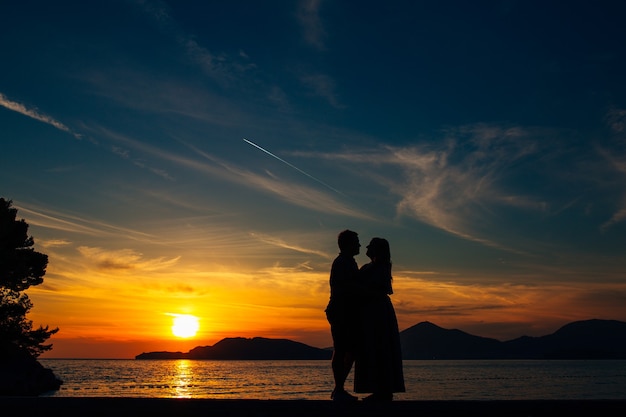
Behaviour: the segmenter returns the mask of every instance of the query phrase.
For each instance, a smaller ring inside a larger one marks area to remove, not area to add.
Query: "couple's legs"
[[[345,389],[345,382],[352,368],[355,361],[355,357],[353,353],[353,329],[344,318],[336,321],[330,320],[331,326],[331,332],[333,340],[333,355],[331,361],[331,365],[335,386],[330,398],[336,401],[343,401],[358,400],[358,398],[348,393]]]
[[[345,391],[345,382],[352,368],[354,361],[354,357],[352,353],[346,351],[340,350],[335,350],[333,353],[331,364],[332,367],[335,385],[335,392]]]
[[[345,382],[352,368],[354,361],[354,357],[352,353],[340,350],[334,350],[331,362],[335,384],[335,387],[331,395],[331,399],[335,401],[357,401],[359,398],[350,394],[345,390]]]

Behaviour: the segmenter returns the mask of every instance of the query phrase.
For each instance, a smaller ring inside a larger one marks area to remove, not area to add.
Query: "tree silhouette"
[[[23,292],[31,286],[42,284],[48,261],[47,255],[37,252],[31,247],[35,244],[33,238],[28,236],[28,224],[23,220],[16,220],[17,209],[12,208],[12,201],[0,197],[0,341],[14,344],[30,353],[33,357],[37,357],[42,353],[51,349],[53,345],[44,343],[51,335],[57,332],[59,328],[51,329],[47,326],[32,330],[32,322],[25,317],[33,306],[28,296]]]

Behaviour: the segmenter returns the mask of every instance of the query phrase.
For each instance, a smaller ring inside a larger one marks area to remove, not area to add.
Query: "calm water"
[[[53,370],[65,383],[53,396],[196,398],[292,399],[328,399],[333,385],[329,361],[278,361],[130,360],[80,360],[40,359],[41,364]],[[404,369],[407,392],[395,395],[398,400],[488,400],[511,399],[626,399],[626,361],[491,361],[404,361]],[[347,387],[352,387],[352,379],[348,379]]]

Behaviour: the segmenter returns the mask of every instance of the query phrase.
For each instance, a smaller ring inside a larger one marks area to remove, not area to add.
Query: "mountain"
[[[540,337],[530,337],[526,336],[506,342],[507,350],[510,354],[516,357],[556,359],[621,359],[626,358],[626,323],[621,321],[592,319],[592,320],[573,322],[562,327],[553,334]]]
[[[626,359],[626,322],[593,319],[569,323],[552,334],[539,337],[524,336],[510,341],[503,342],[493,339],[476,336],[454,329],[444,329],[428,322],[422,322],[400,333],[404,359]]]
[[[199,346],[186,353],[178,352],[157,352],[143,353],[135,357],[135,359],[202,359],[225,360],[309,360],[330,359],[333,351],[309,346],[305,344],[286,339],[273,339],[256,337],[254,338],[226,338],[211,346]]]
[[[430,322],[422,322],[401,332],[401,344],[404,359],[490,359],[503,357],[504,349],[503,343],[495,339],[481,337],[472,335],[456,329],[451,330],[442,328]]]
[[[539,337],[524,336],[508,341],[504,341],[472,335],[457,329],[445,329],[429,322],[422,322],[400,332],[403,358],[423,360],[432,359],[626,359],[626,322],[594,319],[570,323],[562,327],[552,334]],[[135,359],[203,359],[226,360],[279,360],[283,359],[304,360],[331,359],[333,349],[322,349],[286,339],[256,338],[226,338],[211,346],[196,347],[188,352],[150,352],[137,355]]]

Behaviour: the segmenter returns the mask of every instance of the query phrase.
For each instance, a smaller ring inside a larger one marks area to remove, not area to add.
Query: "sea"
[[[47,359],[38,359],[44,366],[51,369],[64,382],[60,390],[45,394],[54,397],[121,397],[166,398],[327,400],[333,386],[330,360],[265,361],[159,360]],[[523,400],[626,399],[626,360],[435,360],[429,361],[409,360],[403,362],[406,392],[394,395],[396,400]],[[349,389],[353,384],[352,373],[345,386]]]

